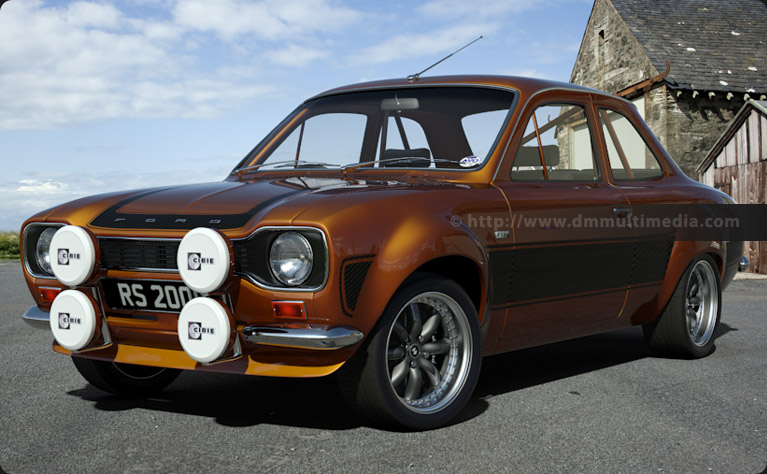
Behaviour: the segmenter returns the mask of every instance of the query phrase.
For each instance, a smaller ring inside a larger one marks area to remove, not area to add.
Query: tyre
[[[714,335],[719,322],[721,310],[721,283],[716,264],[710,256],[704,255],[694,260],[686,270],[679,282],[665,310],[657,320],[643,326],[644,334],[651,349],[659,355],[680,358],[700,358],[712,353],[714,346]]]
[[[479,326],[475,308],[465,291],[455,282],[441,277],[424,275],[409,280],[393,297],[372,333],[368,342],[353,359],[346,364],[339,375],[339,382],[348,402],[369,419],[383,424],[419,430],[432,429],[446,424],[459,414],[469,400],[475,388],[481,365],[481,343]]]
[[[166,387],[180,374],[180,370],[129,364],[116,363],[89,359],[78,357],[72,357],[72,361],[79,372],[89,383],[97,388],[109,393],[127,396],[134,396],[138,397],[151,395],[160,391]]]

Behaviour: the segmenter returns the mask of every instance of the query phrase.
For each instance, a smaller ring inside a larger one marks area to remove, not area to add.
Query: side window
[[[660,163],[642,137],[627,117],[617,112],[600,109],[599,113],[606,144],[612,175],[615,180],[637,180],[652,179],[662,177],[664,173]]]
[[[297,159],[301,161],[320,163],[338,166],[359,162],[367,119],[365,115],[348,113],[329,113],[311,117],[294,129],[291,133],[274,151],[269,158],[269,162],[288,161]]]
[[[536,108],[527,125],[523,139],[512,164],[511,179],[521,181],[599,181],[599,175],[594,155],[590,130],[583,106],[563,104],[550,104]]]

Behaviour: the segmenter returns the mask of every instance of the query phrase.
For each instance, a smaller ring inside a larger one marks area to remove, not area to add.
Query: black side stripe
[[[625,241],[598,243],[591,241],[580,241],[571,245],[533,247],[523,246],[489,252],[492,297],[491,306],[495,308],[518,305],[524,302],[553,300],[603,292],[607,293],[631,286],[643,285],[663,280],[674,240],[667,238],[660,240]]]

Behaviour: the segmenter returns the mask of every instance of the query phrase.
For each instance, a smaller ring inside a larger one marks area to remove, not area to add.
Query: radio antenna
[[[422,74],[448,59],[459,52],[465,49],[476,42],[483,38],[483,36],[480,36],[475,39],[457,50],[438,61],[428,67],[422,71],[413,75],[409,75],[406,79],[410,82],[414,82],[418,80]]]

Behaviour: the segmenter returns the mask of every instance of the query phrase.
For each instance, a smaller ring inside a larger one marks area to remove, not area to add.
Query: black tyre
[[[716,264],[710,256],[704,255],[693,261],[686,270],[679,282],[666,308],[660,317],[653,322],[643,326],[645,338],[653,351],[660,355],[681,358],[700,358],[712,353],[714,346],[714,335],[719,322],[721,310],[721,283]]]
[[[164,389],[180,374],[180,370],[109,362],[76,357],[72,357],[73,363],[82,376],[92,385],[106,392],[119,395],[140,397],[154,394]]]
[[[459,414],[469,400],[475,388],[481,365],[481,340],[476,310],[464,290],[454,282],[438,276],[420,276],[410,280],[393,297],[375,328],[367,344],[343,369],[339,375],[339,383],[348,401],[365,416],[380,423],[419,430],[432,429],[446,424]]]

